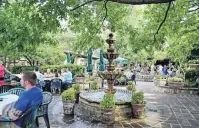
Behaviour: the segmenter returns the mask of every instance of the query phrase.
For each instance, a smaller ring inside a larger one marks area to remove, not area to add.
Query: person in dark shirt
[[[15,104],[14,108],[8,111],[8,115],[10,119],[15,120],[17,120],[20,116],[21,115],[29,109],[38,105],[42,103],[43,97],[42,93],[40,88],[36,87],[37,77],[35,73],[33,72],[25,72],[22,74],[21,83],[21,84],[24,88],[25,86],[26,91],[23,92],[19,97],[19,98]],[[16,126],[20,127],[22,122],[22,120],[19,120],[15,122]]]
[[[135,81],[136,75],[136,70],[133,70],[132,73],[131,80],[135,82],[136,85],[136,79]]]

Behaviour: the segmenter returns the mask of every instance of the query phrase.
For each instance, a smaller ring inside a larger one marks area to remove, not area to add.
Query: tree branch
[[[189,10],[188,12],[193,12],[199,10],[199,7],[193,10]]]
[[[104,5],[105,11],[105,15],[103,19],[102,23],[99,28],[98,28],[96,32],[92,37],[90,40],[90,43],[93,39],[97,34],[100,30],[104,23],[104,22],[106,19],[108,15],[108,11],[107,6],[108,0],[104,0]],[[86,41],[85,40],[85,42],[86,42]]]
[[[156,42],[156,35],[158,35],[159,31],[166,20],[168,14],[171,4],[171,2],[169,2],[168,7],[166,11],[165,16],[163,20],[159,26],[155,35],[154,36],[154,42]]]
[[[143,4],[152,4],[167,3],[175,0],[110,0],[108,1],[115,2],[123,4],[140,5]],[[99,0],[93,0],[96,1],[101,1]]]
[[[152,4],[167,3],[172,1],[176,1],[174,0],[110,0],[108,1],[115,2],[123,4],[140,5],[143,4]],[[89,1],[88,1],[80,5],[78,5],[71,10],[72,11],[73,11],[87,4],[97,1],[104,1],[102,0],[91,0]]]
[[[73,11],[83,6],[85,6],[85,5],[93,2],[97,0],[91,0],[89,1],[88,1],[80,5],[78,5],[71,10],[69,11]]]

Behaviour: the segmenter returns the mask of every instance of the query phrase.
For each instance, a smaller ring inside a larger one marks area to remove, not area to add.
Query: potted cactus
[[[64,114],[69,115],[73,115],[74,113],[73,109],[74,111],[75,98],[75,90],[72,88],[69,89],[64,91],[61,96],[62,96],[62,100],[63,104]]]
[[[81,85],[79,84],[73,84],[72,88],[75,90],[75,99],[76,99],[75,103],[79,103],[79,97],[81,89]]]
[[[129,80],[128,85],[126,88],[128,90],[134,92],[136,91],[135,84],[135,82],[131,81],[130,81]]]
[[[145,117],[145,108],[144,93],[142,92],[135,92],[132,96],[132,116],[136,118],[139,118],[140,119]]]
[[[102,123],[109,125],[113,124],[115,121],[115,103],[114,94],[105,94],[103,99],[100,103],[101,111],[101,119]]]

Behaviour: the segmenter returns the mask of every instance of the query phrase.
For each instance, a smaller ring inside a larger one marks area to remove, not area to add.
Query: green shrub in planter
[[[99,85],[97,81],[91,81],[90,84],[90,88],[91,90],[95,90],[99,89],[100,86]]]
[[[114,94],[105,94],[103,99],[100,103],[100,107],[103,109],[111,109],[115,107],[115,101]]]
[[[169,77],[168,80],[168,82],[183,82],[183,79],[182,78],[174,77]]]
[[[135,92],[132,96],[132,104],[145,104],[144,98],[144,94],[141,90],[141,92]]]
[[[81,89],[81,85],[79,84],[73,84],[72,87],[75,91],[75,93],[80,93]]]
[[[127,90],[132,91],[134,91],[132,92],[136,91],[135,84],[133,81],[129,81],[128,84],[127,88],[126,86]]]
[[[166,79],[166,76],[161,75],[163,74],[158,74],[157,77],[159,79]]]
[[[146,107],[144,99],[144,93],[142,92],[137,92],[133,94],[132,97],[132,115],[133,117],[141,119],[145,117],[146,113],[145,115],[145,105]]]
[[[190,85],[194,84],[195,83],[197,78],[199,78],[199,69],[188,68],[186,69],[185,70],[185,75],[186,83],[190,83]]]
[[[69,89],[64,91],[61,96],[62,96],[62,100],[66,101],[71,100],[75,100],[75,90],[72,88]]]

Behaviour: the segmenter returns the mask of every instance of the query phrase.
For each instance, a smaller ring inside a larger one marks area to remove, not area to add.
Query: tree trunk
[[[175,0],[108,0],[110,1],[124,4],[140,5],[143,4],[154,4],[163,3],[167,3]],[[103,1],[101,0],[93,0],[96,1]]]
[[[27,57],[29,56],[24,56],[27,60],[31,67],[32,66],[33,66],[31,59],[32,58]]]

